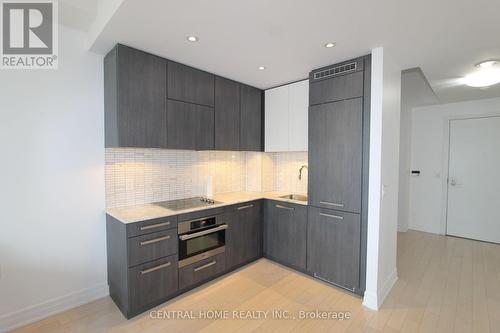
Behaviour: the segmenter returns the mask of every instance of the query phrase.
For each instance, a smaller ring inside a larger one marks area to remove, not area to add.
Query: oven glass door
[[[225,245],[225,230],[222,230],[186,240],[179,239],[179,261],[190,257]]]

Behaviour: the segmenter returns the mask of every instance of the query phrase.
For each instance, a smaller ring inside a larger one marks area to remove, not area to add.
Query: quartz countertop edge
[[[172,216],[198,211],[244,203],[256,200],[265,199],[273,200],[295,204],[307,205],[307,201],[303,201],[281,198],[279,197],[291,193],[279,192],[232,192],[214,195],[213,199],[220,202],[220,203],[209,206],[200,207],[176,211],[165,208],[152,203],[129,206],[110,208],[106,209],[106,214],[125,224]]]

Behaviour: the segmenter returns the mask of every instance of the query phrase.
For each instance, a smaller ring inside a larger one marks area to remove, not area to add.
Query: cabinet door
[[[265,152],[273,152],[288,151],[288,114],[289,92],[288,86],[283,86],[271,89],[265,91]]]
[[[308,151],[308,118],[309,96],[309,80],[297,82],[289,85],[289,151]]]
[[[177,255],[167,257],[137,266],[128,270],[128,275],[129,289],[130,294],[129,298],[130,306],[128,315],[130,317],[145,310],[146,308],[154,306],[160,303],[173,294],[178,291],[178,268]]]
[[[215,150],[239,150],[240,146],[240,87],[239,83],[220,77],[215,77]]]
[[[315,206],[359,213],[361,206],[362,143],[362,97],[333,103],[329,103],[310,107],[309,114],[309,204]]]
[[[226,252],[227,268],[230,269],[254,259],[259,258],[262,254],[262,204],[259,200],[254,202],[245,203],[227,208],[231,211],[227,212],[229,216],[228,221],[229,227],[226,233]]]
[[[310,86],[310,105],[332,102],[341,100],[354,98],[363,96],[364,80],[364,73],[362,70],[351,74],[338,76],[330,79],[312,82]]]
[[[170,61],[168,63],[168,98],[187,102],[210,106],[214,107],[214,75],[197,69],[174,62]]]
[[[167,143],[166,112],[166,83],[167,67],[166,60],[144,52],[122,45],[117,45],[115,49],[106,56],[104,63],[105,83],[105,103],[106,147],[131,147],[154,148],[165,148]]]
[[[240,151],[263,151],[262,134],[262,91],[256,88],[245,85],[240,85],[241,89],[240,98],[241,103],[240,112]]]
[[[317,277],[351,290],[356,291],[359,287],[360,240],[360,215],[336,211],[313,207],[309,207],[308,228],[307,257],[307,269]]]
[[[173,149],[213,149],[213,135],[214,131],[213,122],[213,110],[212,108],[199,105],[171,100],[168,100],[167,113],[168,117],[167,121],[168,135],[168,148]]]
[[[265,254],[270,258],[291,266],[295,268],[306,269],[306,251],[307,229],[307,206],[297,205],[276,201],[267,201],[265,212]]]

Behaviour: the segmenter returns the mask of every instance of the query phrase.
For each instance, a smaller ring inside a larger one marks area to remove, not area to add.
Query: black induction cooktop
[[[202,197],[195,197],[191,198],[175,200],[159,202],[155,203],[156,205],[175,211],[190,209],[194,208],[207,207],[217,204],[222,203],[217,201],[210,199]]]

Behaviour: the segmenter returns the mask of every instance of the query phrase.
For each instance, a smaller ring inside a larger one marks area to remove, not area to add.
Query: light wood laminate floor
[[[336,320],[218,319],[150,319],[149,312],[127,321],[121,314],[109,297],[73,309],[19,329],[14,332],[48,332],[52,333],[67,332],[500,332],[500,245],[411,231],[398,234],[398,280],[380,311],[376,312],[363,307],[361,298],[264,259],[256,262],[159,306],[154,310],[193,310],[196,315],[199,310],[288,310],[291,315],[303,310],[350,311],[351,319],[342,321]]]

